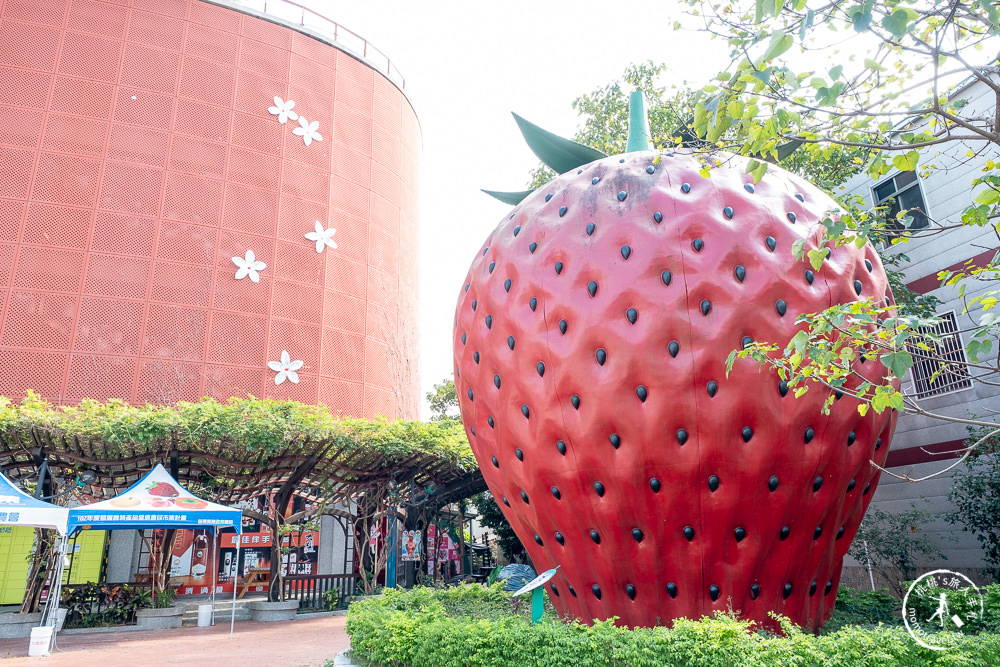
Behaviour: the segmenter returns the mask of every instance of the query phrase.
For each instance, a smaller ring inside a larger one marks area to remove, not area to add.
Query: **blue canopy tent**
[[[80,530],[167,529],[183,529],[210,530],[217,535],[217,529],[232,527],[239,535],[242,531],[242,510],[221,505],[198,498],[182,487],[167,471],[162,464],[158,464],[128,489],[114,498],[75,508],[69,510],[67,535],[72,535]],[[213,568],[213,580],[212,593],[214,619],[214,599],[216,587],[214,580],[217,568]],[[234,625],[236,585],[234,587],[234,606],[231,621],[231,633]],[[239,541],[237,541],[237,559],[239,556]]]

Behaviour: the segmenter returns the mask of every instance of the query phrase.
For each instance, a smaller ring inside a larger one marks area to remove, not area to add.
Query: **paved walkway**
[[[244,621],[236,622],[234,637],[229,639],[229,622],[206,628],[188,627],[172,630],[101,633],[60,634],[57,638],[57,649],[48,657],[26,658],[29,639],[0,639],[0,667],[27,665],[46,667],[62,665],[111,667],[143,665],[201,665],[298,667],[303,666],[321,666],[351,646],[345,630],[346,615],[325,615],[292,621],[264,623]]]

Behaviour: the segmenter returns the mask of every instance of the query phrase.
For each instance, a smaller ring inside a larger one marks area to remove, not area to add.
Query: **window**
[[[963,346],[956,323],[954,311],[940,316],[942,320],[936,327],[923,327],[919,329],[920,333],[936,336],[938,340],[924,339],[930,350],[925,350],[910,345],[909,350],[914,357],[914,363],[911,369],[916,398],[930,397],[954,392],[972,387]]]
[[[922,229],[929,226],[927,211],[915,170],[898,173],[875,186],[873,190],[874,199],[877,206],[888,205],[886,234],[888,239],[896,237],[904,230]],[[899,222],[895,216],[901,211],[908,211],[904,223]]]

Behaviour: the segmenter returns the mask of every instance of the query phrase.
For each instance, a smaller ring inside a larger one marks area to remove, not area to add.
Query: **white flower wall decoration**
[[[332,238],[336,232],[336,228],[330,228],[324,229],[320,221],[315,221],[315,231],[311,232],[305,234],[305,238],[315,242],[316,253],[322,253],[324,247],[329,247],[336,250],[338,246]]]
[[[231,258],[233,262],[238,268],[234,279],[240,280],[248,276],[252,282],[259,283],[260,279],[259,272],[266,268],[266,264],[262,261],[256,260],[255,253],[251,250],[247,250],[245,258],[235,257]]]
[[[293,361],[287,351],[283,349],[280,361],[269,361],[267,365],[269,368],[277,373],[274,379],[275,386],[283,383],[286,379],[295,384],[299,383],[299,378],[296,371],[302,367],[304,362],[300,360]]]
[[[312,121],[311,123],[303,116],[299,116],[298,119],[300,126],[293,129],[293,134],[297,135],[302,137],[306,146],[309,146],[313,140],[322,141],[323,137],[318,131],[319,121]]]
[[[295,103],[293,100],[283,101],[279,96],[274,96],[274,106],[268,108],[269,113],[278,117],[279,123],[284,124],[289,120],[296,120],[300,117],[293,109]]]

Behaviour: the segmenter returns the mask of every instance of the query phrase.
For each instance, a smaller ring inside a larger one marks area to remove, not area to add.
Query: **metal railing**
[[[327,609],[331,607],[342,607],[350,596],[355,594],[357,581],[360,575],[354,574],[332,574],[330,575],[288,575],[283,578],[283,592],[285,600],[299,600],[299,609]],[[328,591],[336,591],[328,595],[324,595]]]
[[[245,8],[279,19],[287,24],[296,25],[308,32],[314,34],[363,59],[401,89],[405,91],[405,79],[387,55],[358,34],[311,9],[291,0],[209,0],[213,3],[232,7],[238,9]]]

